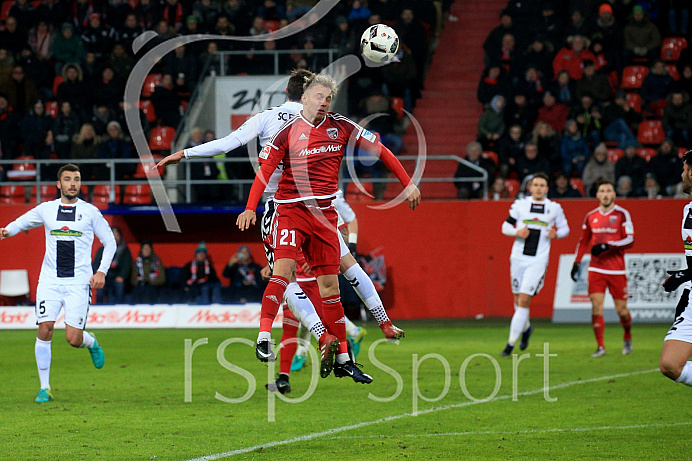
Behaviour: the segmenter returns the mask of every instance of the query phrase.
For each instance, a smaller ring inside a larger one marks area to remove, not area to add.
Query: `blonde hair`
[[[304,85],[304,92],[308,92],[308,89],[316,85],[321,85],[331,90],[333,96],[335,96],[338,88],[336,82],[330,75],[317,74],[312,76],[307,79]]]

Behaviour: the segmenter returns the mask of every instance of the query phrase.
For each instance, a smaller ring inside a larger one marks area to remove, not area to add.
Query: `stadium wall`
[[[509,317],[513,312],[509,275],[509,254],[513,239],[503,236],[500,230],[512,201],[491,202],[475,201],[428,201],[413,212],[403,205],[387,210],[373,210],[370,203],[352,203],[358,217],[360,231],[358,247],[363,254],[382,246],[386,261],[388,280],[383,298],[393,318],[406,319],[428,318],[493,317]],[[138,239],[146,238],[154,241],[154,249],[166,266],[182,266],[192,258],[199,241],[205,240],[219,277],[225,264],[240,245],[247,244],[260,264],[265,263],[258,228],[244,233],[235,228],[236,214],[178,215],[182,234],[167,233],[159,214],[106,216],[110,223],[120,227],[133,255],[138,254]],[[649,200],[631,199],[616,202],[630,211],[635,226],[635,246],[631,251],[639,253],[681,253],[683,249],[680,234],[681,213],[686,200],[676,199]],[[557,272],[558,254],[572,254],[581,233],[581,225],[585,214],[597,205],[596,200],[563,200],[562,204],[571,229],[569,237],[554,242],[544,289],[532,302],[532,317],[551,318]],[[0,242],[0,269],[28,269],[33,298],[44,252],[44,232],[37,229]],[[0,207],[0,222],[4,225],[32,207],[7,205]]]

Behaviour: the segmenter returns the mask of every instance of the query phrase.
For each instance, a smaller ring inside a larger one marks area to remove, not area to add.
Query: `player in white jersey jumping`
[[[65,336],[70,345],[77,348],[88,348],[95,368],[103,368],[105,361],[104,352],[92,334],[84,331],[86,325],[92,289],[101,289],[104,285],[106,275],[116,249],[116,243],[110,226],[96,207],[79,199],[78,195],[81,185],[80,171],[76,165],[69,164],[59,168],[57,186],[60,190],[60,198],[37,206],[0,230],[0,236],[4,238],[13,236],[23,231],[44,225],[46,249],[36,294],[36,310],[38,333],[35,345],[35,354],[40,382],[40,389],[35,400],[40,403],[52,400],[49,380],[51,360],[51,342],[54,324],[61,309],[65,310]],[[105,247],[99,269],[95,274],[90,263],[94,234]]]
[[[692,201],[684,207],[681,232],[687,263],[687,269],[678,271],[669,271],[670,276],[663,285],[666,292],[675,291],[680,285],[685,284],[684,290],[676,309],[674,322],[665,337],[660,359],[660,370],[664,375],[678,383],[682,383],[688,386],[692,386],[692,335],[692,301],[690,294],[692,275]],[[692,194],[692,150],[685,152],[682,175],[683,191],[688,194]]]
[[[512,204],[508,217],[502,226],[503,234],[515,238],[510,258],[512,291],[514,296],[514,314],[511,321],[508,343],[500,355],[509,357],[517,341],[521,335],[520,350],[526,349],[533,329],[529,322],[530,304],[531,300],[542,288],[549,258],[550,248],[553,239],[566,237],[569,233],[569,227],[562,208],[559,204],[546,198],[548,190],[548,176],[542,173],[536,173],[533,178],[530,188],[531,196],[517,200]]]

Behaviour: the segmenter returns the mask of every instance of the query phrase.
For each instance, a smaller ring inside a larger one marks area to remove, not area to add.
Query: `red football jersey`
[[[274,200],[278,203],[288,203],[313,199],[333,199],[338,189],[339,169],[346,149],[352,147],[362,149],[378,157],[396,176],[405,187],[412,181],[394,155],[378,141],[375,135],[344,116],[330,111],[318,125],[314,125],[305,119],[301,112],[283,125],[277,133],[265,146],[259,156],[261,166],[251,190],[246,209],[255,209],[269,177],[282,161],[284,169]]]
[[[610,246],[609,250],[597,256],[592,256],[589,266],[589,271],[611,274],[625,274],[624,250],[630,248],[634,242],[634,236],[633,225],[628,211],[616,204],[612,209],[605,213],[598,207],[587,214],[582,228],[582,235],[577,247],[576,262],[580,262],[585,252],[595,245],[606,243]]]

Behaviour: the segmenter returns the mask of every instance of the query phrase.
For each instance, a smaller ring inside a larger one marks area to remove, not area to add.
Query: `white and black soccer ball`
[[[399,38],[393,28],[384,24],[377,24],[369,27],[365,30],[361,38],[361,52],[365,58],[378,63],[383,63],[392,59],[397,53],[399,46]]]

